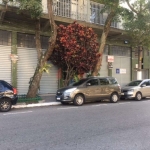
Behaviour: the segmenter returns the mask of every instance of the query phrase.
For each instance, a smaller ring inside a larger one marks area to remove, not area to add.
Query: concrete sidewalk
[[[41,95],[39,96],[43,99],[39,101],[39,103],[28,104],[24,103],[17,103],[17,104],[12,106],[12,108],[23,108],[36,107],[45,106],[60,105],[61,103],[60,102],[56,102],[55,98],[55,94],[49,94],[45,95]]]

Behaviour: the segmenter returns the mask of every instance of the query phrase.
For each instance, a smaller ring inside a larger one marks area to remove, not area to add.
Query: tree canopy
[[[77,74],[83,74],[93,70],[94,66],[95,66],[100,55],[98,52],[98,46],[99,48],[97,41],[97,36],[94,32],[92,28],[88,28],[75,22],[67,26],[61,25],[60,25],[58,29],[56,45],[54,50],[50,58],[51,61],[56,65],[60,67],[65,71],[66,71],[66,85],[72,77]]]
[[[150,42],[150,1],[148,0],[136,0],[134,3],[130,4],[131,3],[127,0],[126,0],[128,5],[130,9],[128,12],[124,12],[124,16],[123,17],[124,21],[123,26],[132,39],[132,45],[136,46],[141,45],[146,46],[150,46],[149,44]]]

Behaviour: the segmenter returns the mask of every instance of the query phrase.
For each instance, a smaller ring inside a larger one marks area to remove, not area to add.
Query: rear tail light
[[[17,89],[15,88],[13,88],[13,93],[16,94],[17,94]]]

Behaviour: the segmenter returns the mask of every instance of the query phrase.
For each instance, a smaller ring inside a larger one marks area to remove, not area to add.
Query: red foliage
[[[94,32],[92,28],[88,28],[75,22],[65,27],[64,25],[60,25],[58,29],[56,45],[52,55],[51,56],[50,60],[56,65],[66,69],[67,71],[68,66],[74,69],[75,73],[80,74],[82,74],[91,70],[93,70],[100,55],[98,52],[98,48],[99,46],[97,42],[97,36]]]

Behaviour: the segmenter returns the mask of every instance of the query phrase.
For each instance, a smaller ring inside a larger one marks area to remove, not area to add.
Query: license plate
[[[60,100],[60,98],[58,97],[55,99]]]
[[[121,93],[121,95],[124,95],[124,93]]]

